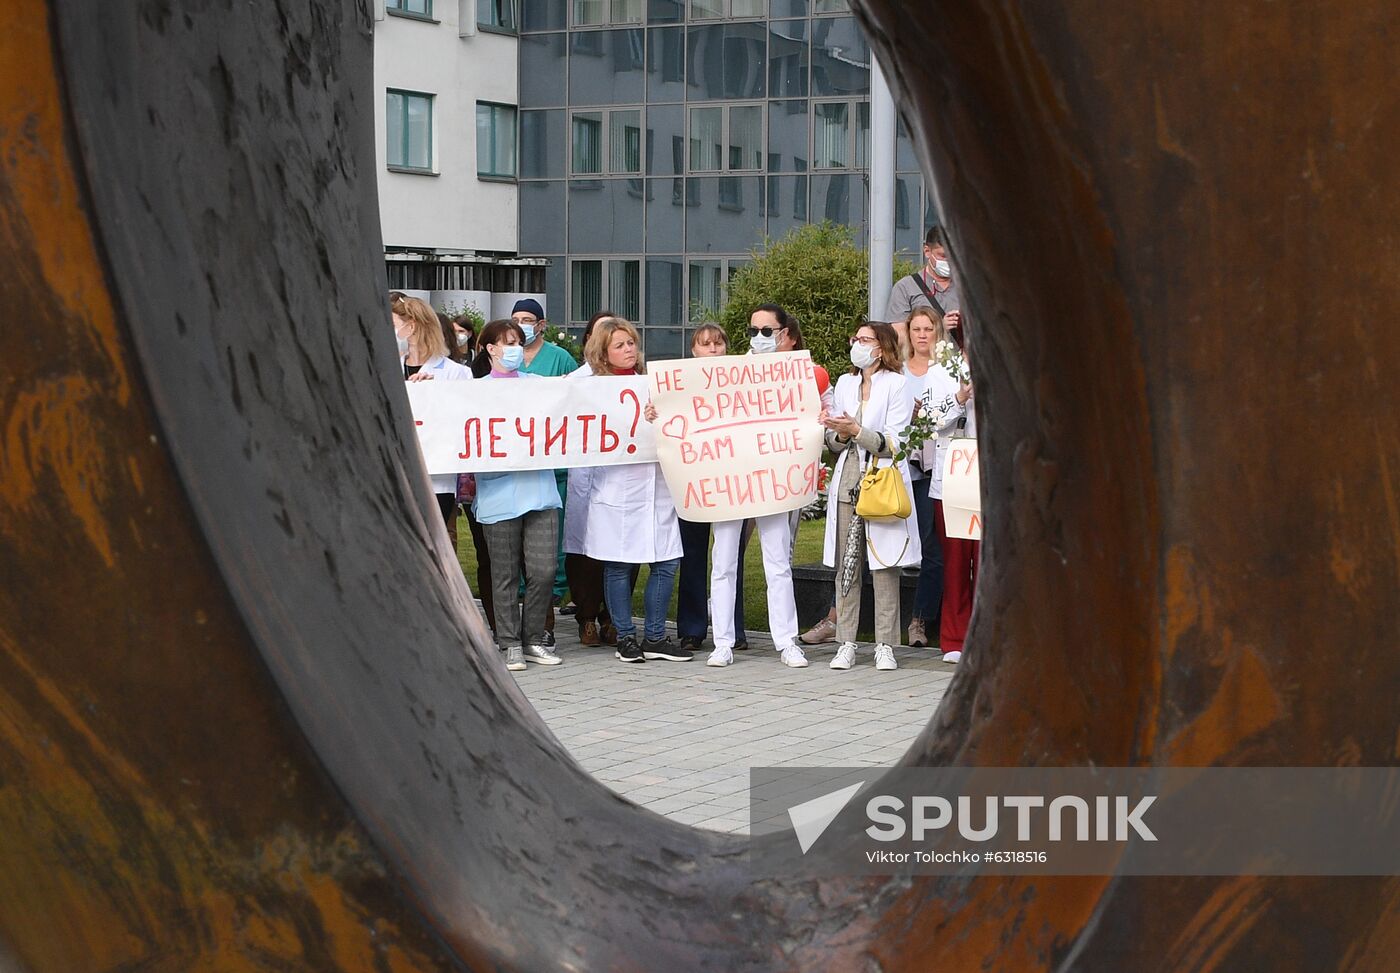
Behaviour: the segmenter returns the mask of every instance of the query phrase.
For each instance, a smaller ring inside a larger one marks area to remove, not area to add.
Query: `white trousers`
[[[789,516],[786,512],[755,518],[756,529],[761,545],[767,585],[767,598],[771,635],[777,651],[796,644],[798,625],[793,588],[791,563],[792,537]],[[712,524],[713,539],[710,606],[715,648],[732,648],[734,641],[735,580],[738,563],[738,552],[742,520]]]

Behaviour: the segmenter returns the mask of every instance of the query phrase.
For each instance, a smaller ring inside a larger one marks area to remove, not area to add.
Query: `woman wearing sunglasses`
[[[907,392],[897,335],[889,324],[863,323],[851,339],[851,371],[836,382],[834,409],[822,411],[820,420],[826,431],[826,444],[837,456],[830,494],[836,509],[828,507],[823,563],[836,568],[837,638],[840,643],[830,668],[840,670],[851,669],[855,659],[863,570],[862,565],[868,562],[874,589],[876,642],[875,661],[877,670],[897,669],[893,647],[899,640],[900,614],[900,568],[920,564],[921,550],[917,521],[911,517],[900,520],[861,523],[853,530],[857,486],[870,459],[888,459],[898,468],[906,491],[911,490],[907,462],[892,460],[912,417],[912,400]]]

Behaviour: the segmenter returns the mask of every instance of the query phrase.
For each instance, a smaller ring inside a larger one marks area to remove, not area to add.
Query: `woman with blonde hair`
[[[930,626],[936,630],[943,590],[942,540],[934,510],[933,487],[947,443],[947,437],[931,438],[909,458],[914,512],[918,520],[922,557],[908,633],[908,645],[915,647],[927,646]],[[949,340],[942,313],[921,304],[913,309],[906,325],[911,351],[905,364],[906,384],[915,416],[932,416],[935,405],[957,392],[959,383],[944,366],[933,359],[934,350],[940,342]]]
[[[617,660],[636,664],[648,660],[691,661],[694,653],[676,645],[666,635],[665,624],[676,573],[683,552],[676,509],[656,463],[596,467],[591,474],[589,515],[584,526],[581,552],[603,563],[604,598],[618,633]],[[646,371],[638,332],[631,323],[617,316],[598,320],[585,349],[585,359],[594,376],[639,375]],[[650,571],[644,595],[644,642],[639,644],[631,606],[631,566],[649,563]]]
[[[471,370],[465,365],[452,361],[448,356],[448,349],[437,314],[422,300],[395,292],[391,296],[391,315],[396,335],[402,371],[405,381],[412,382],[431,380],[469,380],[473,378]],[[445,525],[455,526],[457,473],[430,476]]]
[[[832,411],[823,410],[819,420],[826,429],[826,445],[838,456],[833,475],[828,511],[823,563],[836,568],[837,638],[840,643],[830,668],[840,670],[850,669],[855,659],[863,570],[867,563],[873,579],[876,635],[875,660],[877,670],[897,669],[893,646],[899,642],[901,568],[921,563],[920,532],[912,517],[868,522],[855,513],[862,474],[869,462],[887,458],[898,470],[905,492],[911,490],[907,462],[894,460],[912,417],[912,400],[908,397],[897,335],[888,323],[861,323],[851,338],[851,370],[837,381]]]

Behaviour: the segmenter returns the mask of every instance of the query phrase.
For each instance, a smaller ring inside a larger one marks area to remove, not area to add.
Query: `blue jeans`
[[[678,576],[679,592],[677,611],[677,632],[679,636],[704,640],[710,626],[708,585],[710,577],[709,560],[710,524],[693,522],[682,519],[679,522],[683,552]],[[738,643],[746,643],[743,591],[743,560],[745,548],[753,529],[751,520],[741,536],[735,599],[735,638]]]
[[[912,618],[921,619],[927,623],[936,623],[939,618],[943,592],[943,565],[941,540],[936,529],[933,508],[933,499],[929,496],[932,474],[927,474],[911,481],[912,499],[919,529],[922,548],[922,557],[915,595]]]
[[[647,640],[658,641],[665,638],[665,625],[676,574],[681,558],[653,562],[644,593],[644,635]],[[619,637],[635,636],[636,630],[632,615],[631,596],[631,573],[633,565],[621,562],[606,562],[603,572],[604,597]]]

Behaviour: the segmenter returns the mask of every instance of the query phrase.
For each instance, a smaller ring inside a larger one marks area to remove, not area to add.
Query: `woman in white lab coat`
[[[565,538],[589,557],[604,562],[603,583],[605,600],[618,634],[617,659],[631,663],[650,660],[691,661],[693,652],[675,645],[665,632],[666,618],[682,551],[678,520],[673,501],[656,463],[596,467],[588,476],[589,508],[585,523],[573,525],[582,537]],[[594,377],[578,377],[578,381],[595,381],[597,376],[643,374],[646,368],[639,349],[639,335],[631,323],[613,316],[597,322],[584,352]],[[650,572],[644,595],[644,640],[639,643],[631,607],[632,565],[650,564]]]
[[[863,569],[867,564],[872,573],[875,601],[876,669],[897,669],[893,648],[900,635],[900,568],[920,564],[921,548],[917,521],[913,516],[900,520],[868,522],[854,535],[850,529],[855,503],[853,493],[872,455],[892,463],[911,422],[912,398],[908,395],[897,334],[887,323],[864,323],[851,339],[852,370],[837,381],[833,408],[821,414],[827,445],[838,456],[831,482],[824,548],[824,563],[836,568],[837,636],[839,644],[831,669],[850,669],[855,659]],[[843,592],[843,561],[854,559],[854,573],[848,589]],[[895,462],[907,492],[911,489],[907,461]]]

